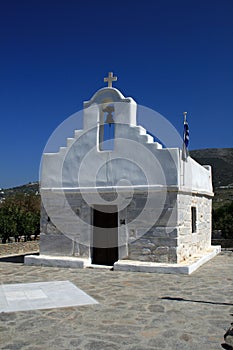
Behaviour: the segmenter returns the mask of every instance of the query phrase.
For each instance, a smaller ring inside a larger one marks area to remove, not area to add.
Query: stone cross
[[[113,76],[113,72],[109,72],[108,75],[109,76],[104,78],[104,82],[108,82],[108,87],[112,88],[110,87],[112,87],[112,83],[113,81],[117,81],[117,77],[115,76]]]

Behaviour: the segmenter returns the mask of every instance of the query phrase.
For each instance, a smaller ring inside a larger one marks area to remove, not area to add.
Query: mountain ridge
[[[206,148],[208,149],[193,150],[189,152],[191,157],[195,160],[202,165],[210,165],[212,168],[213,187],[216,189],[223,186],[229,186],[233,185],[233,148]]]

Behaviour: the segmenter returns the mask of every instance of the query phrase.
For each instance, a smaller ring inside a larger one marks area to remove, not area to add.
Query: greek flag
[[[189,129],[187,121],[185,119],[184,123],[184,127],[183,140],[186,148],[188,148],[189,140]]]
[[[189,137],[189,128],[188,123],[186,119],[186,112],[184,112],[184,123],[183,140],[182,157],[183,160],[186,161],[189,155],[188,151]]]

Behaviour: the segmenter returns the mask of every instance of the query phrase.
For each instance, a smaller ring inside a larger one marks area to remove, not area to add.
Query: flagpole
[[[186,169],[185,165],[187,158],[187,151],[185,143],[185,135],[183,135],[183,141],[182,150],[183,166],[183,187],[185,184],[185,167]],[[187,122],[187,112],[183,112],[184,120],[184,126]]]

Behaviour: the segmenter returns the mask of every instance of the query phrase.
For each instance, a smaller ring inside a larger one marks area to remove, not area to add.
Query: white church
[[[165,148],[144,128],[137,124],[137,104],[132,98],[123,96],[121,92],[112,86],[112,82],[117,79],[110,73],[105,80],[109,85],[97,91],[89,101],[84,102],[83,115],[83,129],[75,130],[73,135],[67,135],[67,145],[61,148],[55,153],[43,153],[40,188],[42,200],[41,220],[40,256],[25,256],[25,264],[32,265],[63,266],[82,268],[111,268],[115,270],[156,272],[167,273],[191,273],[204,263],[220,252],[220,246],[211,246],[211,214],[213,191],[210,165],[202,166],[188,156],[184,158],[181,143],[180,148]]]

